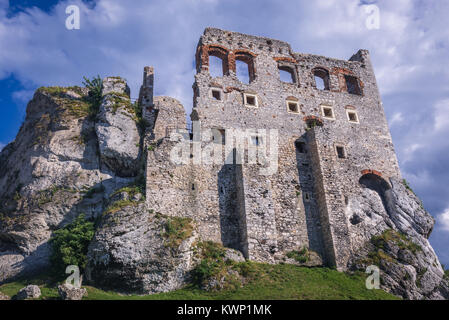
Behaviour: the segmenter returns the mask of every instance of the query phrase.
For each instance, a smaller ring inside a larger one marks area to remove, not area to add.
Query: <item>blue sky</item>
[[[13,140],[24,117],[27,103],[36,88],[51,85],[81,85],[83,76],[121,75],[129,81],[132,97],[137,97],[144,65],[153,65],[155,69],[155,94],[172,96],[182,101],[189,113],[192,106],[192,86],[194,73],[194,55],[197,42],[205,27],[212,26],[234,31],[274,38],[289,42],[295,51],[347,59],[360,48],[369,49],[403,175],[410,183],[436,221],[431,241],[442,262],[449,266],[449,184],[449,138],[449,28],[448,24],[449,2],[437,0],[397,0],[393,1],[327,0],[306,1],[292,0],[275,1],[261,0],[236,1],[202,0],[141,0],[125,1],[119,0],[75,1],[0,0],[0,148]],[[73,3],[81,8],[80,30],[65,29],[66,7]],[[364,6],[369,3],[378,5],[380,15],[379,29],[368,29],[365,24],[368,17]]]

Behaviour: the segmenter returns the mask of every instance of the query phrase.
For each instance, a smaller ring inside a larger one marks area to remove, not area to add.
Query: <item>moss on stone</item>
[[[300,263],[304,263],[308,262],[310,257],[309,254],[308,248],[304,247],[303,248],[299,250],[295,250],[291,251],[286,254],[287,257],[293,259],[298,262]]]
[[[404,234],[399,232],[392,229],[386,229],[381,235],[377,236],[373,236],[371,239],[371,243],[377,248],[385,250],[387,247],[389,242],[393,243],[403,250],[408,250],[415,254],[422,250],[421,246],[415,243]]]
[[[162,234],[163,237],[166,238],[166,245],[171,248],[177,248],[183,241],[192,236],[193,230],[192,218],[182,217],[167,217],[164,227],[164,231]]]
[[[117,212],[128,206],[134,207],[138,205],[142,201],[123,200],[118,200],[109,205],[103,213],[104,214],[112,214]]]

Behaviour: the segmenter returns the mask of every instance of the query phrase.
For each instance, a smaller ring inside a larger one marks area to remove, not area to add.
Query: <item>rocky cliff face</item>
[[[0,282],[21,274],[41,270],[48,266],[49,248],[48,241],[53,231],[64,226],[81,213],[89,217],[96,217],[101,214],[104,208],[104,201],[111,192],[133,180],[137,170],[139,158],[138,147],[140,137],[129,107],[129,100],[126,83],[119,78],[107,78],[103,81],[105,95],[101,104],[99,116],[89,100],[89,89],[76,87],[66,88],[55,87],[38,89],[28,105],[26,118],[15,140],[2,150],[0,160]],[[110,99],[113,94],[121,97],[111,108]],[[107,122],[113,112],[121,114],[111,123]],[[123,146],[123,135],[126,135],[126,151]],[[121,130],[122,135],[115,134]],[[114,162],[109,161],[114,156]]]
[[[190,279],[190,272],[199,260],[196,255],[197,245],[201,238],[196,225],[188,218],[166,216],[162,213],[149,211],[145,208],[144,191],[139,185],[145,159],[142,130],[139,126],[139,116],[129,98],[129,89],[124,80],[117,77],[107,77],[103,81],[101,105],[93,106],[89,89],[76,87],[64,88],[39,88],[28,105],[26,118],[15,140],[3,149],[0,155],[0,283],[28,273],[39,272],[48,268],[51,249],[49,242],[53,232],[69,223],[80,214],[96,219],[98,227],[89,248],[85,280],[102,287],[127,292],[150,293],[168,291],[182,287]],[[418,198],[400,181],[391,180],[391,186],[384,188],[367,184],[363,192],[349,204],[348,216],[352,216],[354,255],[347,266],[349,270],[365,270],[368,265],[379,265],[381,272],[381,283],[383,288],[405,298],[414,299],[449,299],[449,287],[438,259],[428,241],[434,222],[432,218],[423,208]]]
[[[359,219],[370,220],[371,224],[366,224],[363,233],[371,237],[369,241],[361,241],[359,249],[347,266],[351,269],[365,270],[370,265],[377,265],[380,269],[381,286],[388,291],[408,299],[449,299],[448,283],[444,278],[444,271],[435,253],[428,240],[434,224],[434,220],[430,214],[425,211],[421,202],[408,186],[404,182],[394,179],[390,179],[391,186],[384,189],[367,184],[365,191],[353,205],[352,211],[357,212]]]

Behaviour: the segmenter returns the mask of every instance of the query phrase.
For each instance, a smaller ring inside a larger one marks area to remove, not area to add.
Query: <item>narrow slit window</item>
[[[342,159],[346,158],[345,150],[343,146],[336,146],[336,150],[338,158]]]
[[[309,200],[310,202],[311,196],[309,192],[304,192],[304,200],[308,202]]]
[[[296,141],[295,144],[296,150],[300,153],[306,153],[306,146],[304,142],[300,141]]]

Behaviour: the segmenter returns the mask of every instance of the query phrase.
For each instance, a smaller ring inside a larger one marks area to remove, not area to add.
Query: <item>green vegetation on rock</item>
[[[210,241],[204,241],[197,244],[197,253],[199,258],[201,259],[199,264],[195,268],[193,271],[193,283],[201,287],[206,281],[213,277],[216,277],[221,274],[225,274],[228,266],[225,260],[225,248],[221,245],[217,243]]]
[[[400,249],[407,250],[411,251],[413,253],[417,253],[418,251],[422,251],[422,247],[410,240],[406,235],[392,229],[386,229],[381,235],[372,237],[371,241],[376,247],[381,249],[385,249],[389,242],[393,243],[399,247]]]
[[[179,247],[179,246],[184,240],[188,238],[192,235],[193,231],[192,219],[184,217],[167,217],[162,236],[167,239],[166,243],[168,247],[175,248]]]
[[[307,263],[305,262],[309,261],[309,252],[307,248],[308,247],[303,247],[302,249],[298,251],[294,250],[287,253],[287,257],[295,260],[300,263]]]
[[[92,119],[93,118],[97,115],[102,101],[102,89],[103,85],[102,80],[97,74],[97,76],[91,79],[89,79],[85,77],[83,77],[84,79],[83,84],[89,89],[89,93],[87,99],[89,103],[89,115]]]
[[[140,202],[135,201],[131,200],[118,200],[109,205],[103,213],[104,214],[112,214],[117,212],[124,208],[129,206],[133,207],[137,206]]]
[[[87,254],[88,246],[94,235],[94,223],[85,219],[84,214],[81,214],[74,220],[63,228],[55,231],[50,241],[52,245],[52,253],[50,259],[55,272],[58,274],[64,274],[65,268],[69,265],[77,265],[82,271],[85,267],[87,262]]]
[[[397,245],[401,250],[407,250],[414,254],[415,254],[422,250],[421,246],[415,243],[411,240],[405,235],[399,232],[392,229],[387,229],[381,234],[377,236],[372,236],[371,241],[375,248],[367,254],[369,255],[360,262],[368,264],[380,265],[381,261],[386,261],[394,263],[396,262],[396,259],[388,254],[387,255],[389,244]]]

